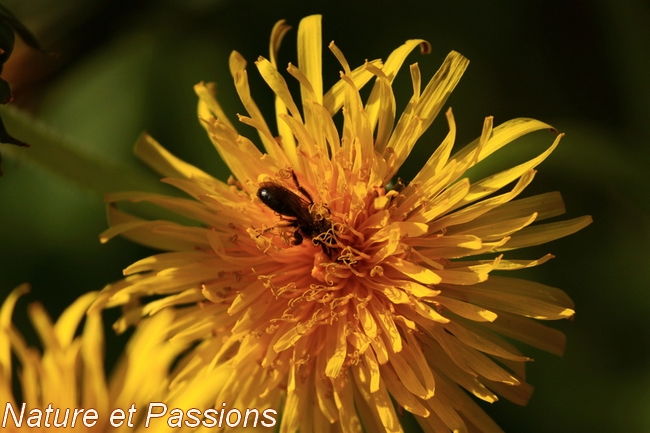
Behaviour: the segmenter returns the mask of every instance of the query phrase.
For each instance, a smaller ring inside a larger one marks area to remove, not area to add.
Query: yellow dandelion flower
[[[208,405],[205,396],[211,397],[211,389],[221,387],[229,372],[224,370],[201,378],[202,383],[172,381],[171,366],[185,347],[176,343],[167,341],[160,329],[168,327],[173,320],[173,312],[167,311],[141,324],[131,338],[110,379],[106,379],[104,368],[104,334],[101,316],[96,313],[86,315],[87,308],[97,297],[97,291],[82,296],[66,309],[54,324],[40,303],[30,304],[28,313],[43,347],[43,352],[28,346],[21,334],[10,321],[17,299],[29,290],[27,285],[22,285],[13,291],[4,302],[0,310],[0,401],[2,405],[0,423],[1,430],[7,432],[26,431],[120,431],[124,432],[167,431],[168,424],[154,415],[161,411],[163,403],[185,408],[188,394],[192,403]],[[79,336],[75,336],[84,317],[85,323]],[[12,365],[12,351],[18,364]],[[13,388],[14,383],[20,383],[19,391]]]
[[[199,118],[218,152],[233,173],[226,184],[171,155],[146,134],[136,144],[136,154],[166,177],[163,181],[187,193],[191,199],[132,192],[112,194],[108,198],[111,227],[101,237],[104,242],[117,234],[166,252],[139,261],[125,269],[126,279],[106,288],[92,310],[123,304],[126,312],[116,327],[122,331],[143,317],[173,307],[179,311],[173,324],[161,331],[183,344],[200,342],[187,358],[183,376],[191,377],[228,367],[234,372],[222,389],[214,389],[215,403],[276,408],[281,414],[281,431],[402,431],[400,410],[412,412],[426,431],[500,431],[467,394],[492,403],[499,395],[523,405],[532,391],[525,381],[523,365],[528,359],[503,336],[555,353],[563,352],[564,335],[535,321],[568,318],[574,314],[572,302],[564,292],[538,283],[491,274],[539,265],[553,256],[532,260],[507,260],[501,252],[547,242],[580,230],[591,222],[590,217],[542,224],[533,224],[565,212],[559,192],[516,198],[534,178],[535,168],[555,149],[562,135],[558,135],[547,150],[531,160],[473,183],[463,176],[467,170],[518,137],[552,127],[534,119],[518,118],[494,127],[491,116],[485,120],[481,136],[452,155],[457,130],[451,110],[446,111],[449,133],[410,183],[395,179],[402,163],[443,106],[469,63],[462,55],[452,51],[423,90],[418,64],[409,67],[414,93],[398,118],[392,84],[407,55],[416,48],[429,49],[424,40],[409,40],[382,61],[373,60],[353,69],[333,42],[328,47],[343,69],[337,82],[325,92],[321,70],[321,16],[303,18],[298,29],[298,62],[286,69],[300,86],[300,99],[296,101],[277,65],[277,50],[289,27],[281,20],[272,31],[269,60],[260,56],[254,65],[275,95],[277,133],[264,119],[250,92],[245,60],[234,51],[229,63],[235,86],[248,115],[238,115],[238,121],[256,130],[265,151],[260,151],[228,118],[217,101],[214,85],[197,84]],[[113,203],[124,201],[148,201],[200,223],[194,226],[163,220],[147,221],[121,211]],[[372,80],[374,84],[364,101],[359,90]],[[342,112],[341,129],[332,118]]]

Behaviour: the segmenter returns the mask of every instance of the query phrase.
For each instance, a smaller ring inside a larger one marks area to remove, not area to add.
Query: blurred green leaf
[[[50,128],[13,108],[4,106],[0,108],[0,113],[10,128],[31,143],[32,147],[29,152],[10,152],[17,158],[29,161],[75,183],[81,187],[92,191],[102,196],[109,192],[123,190],[143,190],[155,192],[162,192],[166,190],[156,177],[133,171],[108,160],[96,158],[82,152],[67,139]]]
[[[25,43],[30,47],[37,50],[41,50],[40,44],[38,42],[36,38],[15,16],[11,11],[4,6],[0,5],[0,19],[18,34]],[[5,37],[4,32],[0,37]],[[13,41],[11,43],[11,47],[13,47]],[[10,37],[13,39],[13,35]]]
[[[15,37],[13,28],[8,24],[4,21],[0,21],[0,63],[3,64],[7,61],[13,51],[15,41]],[[2,69],[2,65],[0,65],[0,72]]]
[[[9,58],[13,50],[15,39],[14,30],[20,36],[29,47],[40,50],[40,46],[32,33],[5,7],[0,4],[0,72],[2,72],[2,66]],[[0,142],[26,147],[28,144],[11,136],[7,131],[0,118]],[[0,104],[6,104],[12,100],[11,90],[9,84],[4,80],[0,78]],[[0,176],[3,175],[1,165],[2,159],[0,154]]]

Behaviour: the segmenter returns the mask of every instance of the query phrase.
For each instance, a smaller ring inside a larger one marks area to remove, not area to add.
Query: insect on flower
[[[530,360],[502,335],[560,355],[566,343],[562,333],[533,321],[566,319],[574,316],[573,301],[560,289],[502,274],[543,264],[553,256],[518,258],[509,251],[547,242],[574,233],[592,222],[589,216],[554,222],[542,221],[565,212],[559,192],[518,197],[534,179],[535,170],[555,149],[563,135],[556,136],[545,151],[523,163],[472,181],[467,171],[520,137],[551,126],[530,118],[513,119],[497,125],[487,116],[479,137],[465,145],[456,142],[456,125],[451,108],[444,111],[449,132],[418,171],[407,183],[395,179],[414,148],[441,110],[468,65],[468,59],[452,50],[426,85],[416,62],[409,66],[414,92],[401,115],[397,113],[393,81],[412,50],[429,44],[420,39],[410,39],[392,51],[384,61],[369,61],[354,67],[334,43],[327,45],[343,71],[328,91],[324,86],[320,15],[303,18],[298,28],[298,61],[287,70],[300,84],[301,98],[296,101],[278,65],[278,48],[289,27],[282,20],[272,29],[270,60],[260,56],[254,65],[275,95],[277,131],[268,125],[251,95],[245,59],[233,51],[229,63],[235,86],[248,112],[237,119],[258,131],[263,151],[237,129],[218,102],[214,86],[201,83],[194,88],[200,98],[197,112],[213,143],[233,174],[227,184],[173,156],[152,138],[144,135],[135,151],[191,198],[179,198],[132,192],[111,194],[107,201],[151,201],[197,221],[191,226],[163,220],[145,221],[109,206],[110,228],[101,236],[102,242],[120,234],[166,252],[136,262],[123,272],[128,278],[106,287],[90,312],[123,304],[125,313],[119,324],[121,330],[165,309],[175,309],[174,321],[159,333],[191,347],[171,373],[170,384],[190,381],[204,389],[191,402],[226,401],[235,407],[265,406],[280,411],[282,432],[330,431],[334,432],[405,431],[399,409],[412,413],[424,432],[501,432],[468,394],[489,403],[504,398],[525,405],[533,389],[525,379],[524,364]],[[163,297],[146,303],[152,293]]]
[[[279,214],[286,223],[285,226],[295,228],[292,245],[296,246],[302,244],[304,238],[311,239],[314,245],[320,245],[326,255],[331,255],[331,250],[327,243],[324,239],[330,235],[332,230],[332,225],[317,208],[311,196],[300,184],[294,171],[290,170],[290,174],[296,188],[304,198],[278,183],[272,182],[263,182],[257,192],[258,198],[269,208]]]

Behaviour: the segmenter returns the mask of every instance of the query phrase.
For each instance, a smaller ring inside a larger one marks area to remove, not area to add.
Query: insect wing
[[[269,182],[265,182],[260,185],[257,194],[261,201],[269,208],[281,215],[294,218],[303,223],[311,221],[311,216],[309,210],[310,203],[300,197],[280,184]]]

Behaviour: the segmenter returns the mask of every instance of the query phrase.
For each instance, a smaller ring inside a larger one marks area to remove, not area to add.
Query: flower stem
[[[85,152],[73,144],[69,138],[12,107],[0,106],[0,114],[8,130],[14,135],[29,144],[31,148],[19,148],[11,146],[3,146],[2,152],[11,158],[30,162],[74,183],[83,188],[103,197],[107,192],[137,190],[156,192],[162,192],[166,191],[165,185],[161,184],[156,176],[148,176],[143,172],[134,170],[130,167],[122,166],[104,158],[98,158]]]

